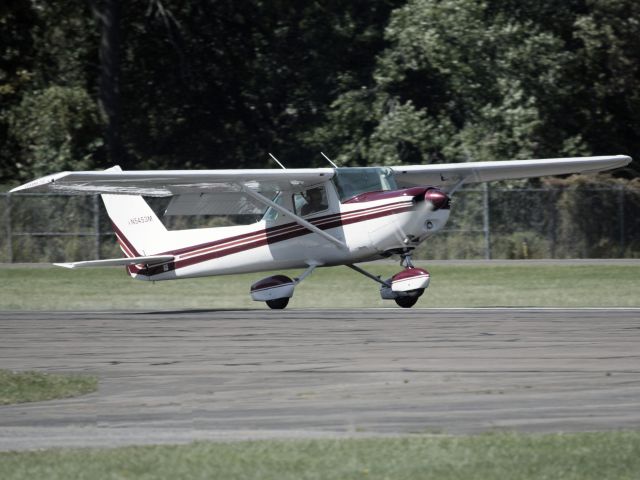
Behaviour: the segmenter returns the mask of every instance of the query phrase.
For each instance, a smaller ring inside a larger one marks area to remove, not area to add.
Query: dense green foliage
[[[197,443],[179,446],[152,446],[109,449],[56,449],[34,452],[16,452],[0,453],[0,475],[6,480],[39,478],[58,479],[78,478],[105,479],[120,478],[169,479],[181,478],[234,479],[435,479],[461,479],[470,480],[507,478],[515,480],[555,478],[583,480],[594,479],[635,479],[640,468],[640,434],[635,431],[554,435],[493,434],[460,437],[435,435],[369,439],[277,441],[219,443]]]
[[[90,393],[96,390],[98,385],[97,378],[85,375],[73,375],[51,374],[33,371],[21,372],[14,372],[0,369],[0,405],[48,400],[71,397]]]
[[[339,2],[330,0],[320,2],[203,0],[190,2],[91,0],[61,0],[56,2],[7,0],[0,7],[0,182],[18,182],[65,168],[102,168],[118,162],[126,168],[257,167],[269,165],[267,152],[272,151],[289,166],[321,165],[321,148],[344,164],[409,163],[590,154],[640,154],[640,51],[635,44],[640,32],[640,4],[633,0],[587,0],[523,2],[484,0],[388,0]],[[633,176],[639,172],[637,160],[622,175]]]

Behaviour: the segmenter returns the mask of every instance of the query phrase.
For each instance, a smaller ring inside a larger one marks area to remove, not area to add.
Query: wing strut
[[[348,247],[344,242],[320,229],[316,226],[276,203],[259,193],[251,189],[245,185],[241,185],[242,190],[250,196],[263,203],[264,204],[273,208],[284,215],[290,216],[295,222],[337,245],[341,248],[348,249]]]
[[[468,176],[464,176],[460,178],[460,179],[457,183],[450,188],[446,189],[445,190],[449,196],[452,196],[464,183],[467,180]]]

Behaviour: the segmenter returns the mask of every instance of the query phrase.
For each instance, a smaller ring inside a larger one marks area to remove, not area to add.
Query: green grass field
[[[249,286],[269,273],[261,273],[152,283],[133,280],[127,276],[123,268],[112,268],[71,270],[55,267],[32,268],[17,266],[6,266],[0,269],[0,310],[157,309],[204,309],[267,308],[263,303],[250,301]],[[433,266],[426,265],[432,275],[431,285],[416,307],[492,307],[496,306],[519,307],[531,306],[548,307],[640,307],[640,267],[632,265],[551,265],[547,264],[487,265],[468,265],[439,263]],[[288,308],[343,308],[396,307],[395,302],[380,300],[377,284],[345,267],[319,268],[297,288]],[[371,263],[367,269],[386,278],[399,270],[398,265],[386,263]],[[292,271],[286,273],[292,277],[302,272]]]
[[[424,436],[354,440],[268,441],[225,443],[197,443],[180,446],[152,446],[109,449],[56,449],[36,452],[0,453],[0,476],[3,480],[60,479],[260,479],[321,479],[325,480],[372,479],[430,479],[447,480],[504,479],[515,480],[538,479],[557,479],[570,480],[637,479],[640,474],[640,432],[613,432],[563,435],[488,434],[462,437],[438,436]]]
[[[0,369],[0,405],[48,400],[71,397],[81,395],[95,391],[98,385],[97,377],[82,375],[66,375],[35,372],[13,372]]]

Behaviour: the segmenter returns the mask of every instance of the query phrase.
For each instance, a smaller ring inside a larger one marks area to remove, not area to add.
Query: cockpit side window
[[[304,192],[296,193],[293,196],[293,202],[296,215],[305,216],[311,215],[328,209],[328,202],[326,190],[324,186],[319,186],[308,189]]]

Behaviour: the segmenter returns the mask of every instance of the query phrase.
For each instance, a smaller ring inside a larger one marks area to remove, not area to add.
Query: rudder
[[[126,256],[130,257],[156,254],[162,251],[167,232],[166,228],[141,195],[126,195],[102,194],[101,196],[119,243]],[[109,171],[121,171],[121,167],[112,167]]]

